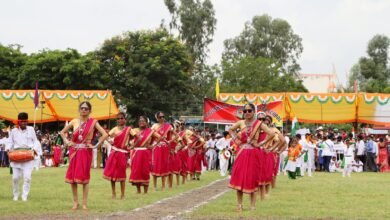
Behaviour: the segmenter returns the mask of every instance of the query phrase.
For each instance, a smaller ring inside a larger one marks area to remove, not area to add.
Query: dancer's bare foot
[[[116,194],[112,194],[112,199],[116,199]]]
[[[243,210],[243,205],[241,204],[239,204],[237,208],[237,212],[242,212]]]
[[[121,195],[120,201],[121,200],[125,200],[125,195]]]
[[[72,209],[70,210],[75,211],[78,209],[79,205],[78,203],[74,203]]]
[[[88,209],[87,205],[83,205],[82,208],[83,209],[81,210],[88,211]]]

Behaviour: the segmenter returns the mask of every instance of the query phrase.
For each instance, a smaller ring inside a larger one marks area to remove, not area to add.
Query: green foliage
[[[356,79],[359,84],[360,91],[369,92],[389,93],[390,89],[390,67],[388,63],[389,59],[388,53],[390,46],[390,40],[387,36],[381,35],[375,35],[369,42],[367,48],[367,57],[361,57],[358,63],[353,66],[350,72],[348,88],[349,87],[350,89],[352,84]]]
[[[30,56],[18,78],[15,82],[15,89],[34,88],[35,82],[39,82],[39,89],[45,89],[107,89],[102,82],[101,75],[96,74],[99,67],[97,62],[93,58],[92,56],[88,54],[83,56],[76,49],[68,49],[64,51],[58,50],[44,50]]]
[[[13,88],[14,83],[26,62],[28,56],[20,51],[21,47],[20,45],[16,45],[4,46],[0,43],[0,88],[3,89],[9,89]]]
[[[174,29],[178,30],[180,39],[187,45],[192,56],[192,61],[202,66],[204,63],[208,51],[207,46],[211,43],[216,27],[215,11],[212,2],[209,0],[169,0],[164,0],[166,6],[172,17],[171,21],[169,25],[170,29]]]
[[[187,49],[179,40],[168,34],[167,30],[161,29],[154,31],[150,31],[128,32],[120,36],[116,36],[104,42],[101,48],[96,51],[95,55],[100,65],[99,71],[110,76],[105,85],[114,91],[116,96],[120,100],[120,104],[123,104],[127,106],[128,113],[133,116],[137,116],[141,114],[152,114],[158,110],[166,111],[168,114],[175,110],[175,103],[185,102],[191,93],[190,78],[191,60]]]
[[[281,66],[275,63],[272,59],[259,57],[257,58],[248,56],[239,59],[235,59],[233,64],[230,62],[223,62],[223,70],[221,88],[222,92],[237,92],[241,93],[252,92],[262,93],[263,92],[303,92],[307,92],[306,88],[302,85],[302,81],[295,80],[293,76],[289,74],[282,74],[282,70]]]
[[[6,126],[3,120],[0,120],[0,129],[6,128]]]
[[[283,72],[294,75],[296,75],[300,67],[297,61],[303,51],[302,40],[298,35],[294,33],[288,22],[282,19],[274,19],[266,14],[261,16],[255,16],[251,22],[247,22],[244,29],[240,35],[232,39],[229,39],[224,42],[225,48],[223,55],[224,62],[229,62],[234,63],[236,59],[247,56],[267,58],[273,60],[276,65],[283,69]]]

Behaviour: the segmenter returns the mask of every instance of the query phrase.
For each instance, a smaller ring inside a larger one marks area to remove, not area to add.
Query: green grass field
[[[28,202],[22,202],[20,199],[16,202],[12,200],[12,179],[8,168],[0,168],[0,217],[8,216],[22,216],[20,217],[37,216],[47,214],[56,214],[71,213],[72,201],[71,190],[69,184],[64,183],[64,179],[66,168],[45,168],[38,171],[33,171],[31,190],[29,196]],[[178,187],[174,187],[168,190],[153,192],[151,189],[148,195],[136,195],[135,187],[128,183],[126,185],[126,200],[124,201],[111,199],[111,191],[110,182],[102,178],[103,169],[91,169],[91,176],[89,198],[89,213],[93,214],[117,212],[118,211],[129,211],[135,208],[140,207],[194,188],[200,187],[220,178],[215,172],[203,174],[200,181],[192,181]],[[82,189],[80,185],[79,190],[79,201],[81,205]],[[117,184],[117,197],[119,197],[120,191],[119,184]],[[159,183],[161,187],[161,181],[159,178]]]
[[[293,181],[284,176],[278,177],[278,183],[277,188],[273,189],[269,197],[260,203],[259,199],[254,211],[249,210],[249,197],[244,195],[244,210],[241,214],[236,212],[236,196],[234,191],[229,192],[216,200],[190,214],[189,218],[202,219],[210,219],[245,218],[252,219],[256,218],[287,219],[295,218],[302,219],[326,218],[339,219],[390,219],[390,174],[372,173],[353,173],[351,178],[342,178],[340,173],[315,173],[313,178],[306,177]]]
[[[304,219],[308,218],[361,219],[390,219],[390,199],[390,174],[368,173],[352,174],[352,178],[342,178],[340,173],[331,174],[323,173],[315,173],[313,178],[305,177],[293,181],[284,176],[278,177],[277,188],[272,190],[270,196],[264,201],[257,203],[257,209],[253,211],[249,210],[248,196],[244,195],[244,212],[236,213],[236,199],[235,192],[231,191],[206,205],[201,207],[185,217],[197,219],[215,219],[268,218],[283,219],[297,218]],[[38,216],[48,214],[68,214],[72,205],[70,186],[64,183],[65,168],[46,168],[39,171],[34,171],[31,190],[28,202],[12,201],[12,195],[11,176],[8,169],[1,168],[0,173],[0,217],[14,216],[19,217]],[[202,175],[202,180],[190,182],[183,186],[165,191],[151,192],[147,195],[136,195],[134,187],[127,183],[126,200],[111,200],[111,191],[109,182],[103,179],[101,169],[94,169],[90,172],[92,177],[90,186],[89,207],[91,214],[105,214],[120,211],[129,211],[135,208],[150,204],[164,198],[176,195],[182,192],[205,185],[213,181],[221,178],[217,172],[213,172]],[[79,190],[80,201],[81,203],[81,190]]]

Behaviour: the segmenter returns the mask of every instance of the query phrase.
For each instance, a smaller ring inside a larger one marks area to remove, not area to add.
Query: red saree
[[[279,166],[280,158],[278,153],[274,153],[273,151],[272,155],[273,153],[273,161],[274,159],[273,164],[273,177],[276,177],[278,173],[279,169]]]
[[[384,143],[382,144],[380,143],[378,144],[379,150],[378,158],[379,162],[379,166],[380,172],[389,172],[390,170],[388,162],[388,150],[386,144]]]
[[[263,148],[258,148],[257,151],[259,159],[258,176],[259,174],[258,184],[261,185],[265,185],[270,183],[266,181],[266,174],[267,170],[266,161],[266,153]],[[258,141],[259,143],[266,139],[267,134],[264,132],[260,132]]]
[[[158,134],[162,137],[162,139],[152,151],[152,169],[151,174],[154,176],[165,176],[170,174],[169,165],[169,161],[170,147],[168,143],[168,142],[171,138],[171,135],[172,127],[169,123],[165,123],[157,129]]]
[[[113,143],[113,147],[109,156],[107,160],[105,170],[104,168],[103,178],[104,178],[111,181],[121,182],[126,180],[126,171],[128,156],[128,151],[126,146],[128,142],[129,132],[131,131],[131,127],[126,126],[114,139]]]
[[[250,144],[247,144],[248,138],[253,139],[255,135],[261,124],[261,121],[255,120],[252,125],[242,130],[239,139],[241,143],[235,160],[233,165],[231,177],[229,187],[245,193],[252,193],[258,190],[258,181],[259,173],[258,175],[259,167],[259,157],[258,150]]]
[[[136,136],[134,141],[135,145],[134,151],[131,156],[131,170],[129,180],[129,182],[136,186],[138,184],[143,185],[149,185],[150,176],[151,158],[151,151],[146,147],[149,143],[152,137],[154,131],[150,128],[143,129],[145,130],[140,130]]]
[[[84,125],[81,125],[73,132],[72,141],[74,144],[69,150],[69,166],[65,178],[65,182],[72,184],[88,184],[90,179],[90,171],[92,159],[92,149],[88,148],[87,137],[91,132],[94,132],[94,128],[97,121],[91,118],[85,122],[85,128],[80,133],[80,127],[84,126]]]
[[[179,143],[174,141],[172,141],[170,146],[169,163],[169,171],[172,173],[176,174],[180,174],[181,168],[180,157],[180,153],[175,151]]]
[[[60,163],[61,159],[61,155],[62,151],[60,147],[58,146],[54,146],[53,148],[54,154],[53,158],[54,162],[54,166],[58,167]]]
[[[265,174],[264,179],[264,183],[266,184],[270,184],[272,182],[274,169],[274,154],[271,152],[266,152],[265,155],[265,163],[264,172]]]
[[[187,169],[188,174],[195,174],[196,170],[200,168],[197,166],[198,158],[197,153],[197,149],[193,148],[198,144],[199,138],[196,136],[194,135],[190,138],[192,142],[189,146],[188,144],[188,152],[187,165],[188,171]]]
[[[182,139],[183,143],[185,146],[178,152],[180,167],[180,173],[182,176],[186,176],[188,172],[188,150],[187,146],[188,144],[186,139],[185,138],[186,132],[184,131],[182,131],[178,134],[181,139]]]

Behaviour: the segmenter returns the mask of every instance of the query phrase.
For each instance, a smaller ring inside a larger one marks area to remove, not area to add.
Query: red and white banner
[[[242,110],[243,110],[242,106],[238,105],[233,105],[205,98],[204,101],[204,113],[203,115],[205,123],[231,124],[235,123],[242,118],[243,114]],[[275,102],[271,102],[266,104],[262,104],[257,106],[257,112],[264,112],[273,117],[275,123],[280,124],[282,123],[282,119],[281,115],[282,109],[282,101],[277,101]]]

